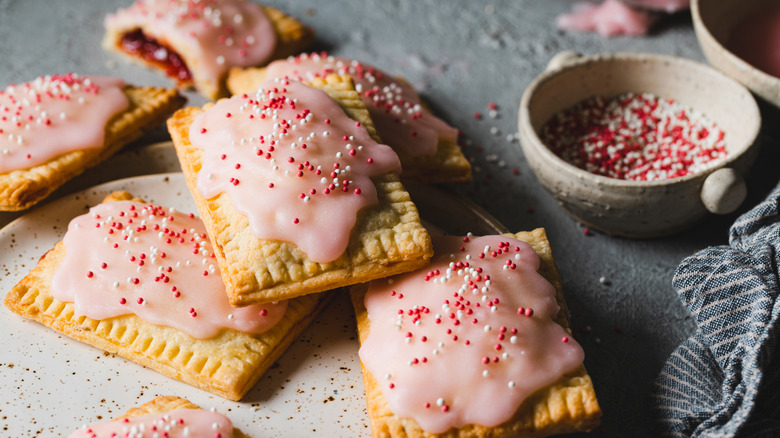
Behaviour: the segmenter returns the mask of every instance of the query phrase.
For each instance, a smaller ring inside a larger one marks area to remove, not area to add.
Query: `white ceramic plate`
[[[346,296],[338,296],[321,314],[241,402],[232,402],[164,376],[128,361],[66,337],[37,323],[25,320],[0,306],[0,436],[65,436],[82,424],[110,419],[159,395],[178,395],[206,408],[214,407],[231,418],[236,426],[253,436],[370,436],[360,369],[353,311]],[[62,236],[71,218],[84,212],[113,190],[127,190],[152,202],[188,212],[196,212],[181,173],[169,173],[135,177],[109,182],[59,199],[30,212],[0,230],[0,247],[6,248],[0,255],[0,290],[4,296]],[[477,234],[504,231],[500,224],[479,209],[452,195],[435,188],[420,186],[410,190],[428,220],[446,230],[461,233],[471,230]],[[156,145],[139,154],[170,155],[169,146]],[[126,165],[129,161],[121,158],[114,162]],[[145,163],[142,156],[136,162]]]

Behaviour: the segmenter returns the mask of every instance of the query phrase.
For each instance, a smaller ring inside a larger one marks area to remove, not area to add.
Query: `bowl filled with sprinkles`
[[[614,235],[643,238],[673,234],[693,225],[711,213],[726,214],[737,209],[746,196],[744,177],[757,155],[757,139],[761,123],[760,113],[754,98],[744,86],[713,69],[695,61],[664,55],[632,52],[601,54],[584,57],[572,52],[563,52],[552,59],[546,71],[534,80],[525,91],[520,105],[519,130],[524,155],[541,183],[573,217],[586,226]]]

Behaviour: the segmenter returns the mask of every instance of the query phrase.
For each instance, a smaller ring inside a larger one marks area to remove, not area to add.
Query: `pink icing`
[[[133,313],[151,324],[170,326],[199,339],[214,337],[223,327],[250,333],[261,333],[273,327],[284,315],[286,302],[235,308],[230,307],[218,267],[214,261],[212,246],[205,233],[205,228],[199,218],[162,207],[129,201],[119,201],[96,205],[88,213],[75,218],[70,223],[63,241],[66,249],[65,257],[53,276],[51,287],[53,297],[60,301],[74,303],[76,314],[99,320]]]
[[[564,30],[587,32],[596,32],[603,36],[609,37],[619,35],[641,36],[646,35],[650,27],[658,18],[655,14],[634,9],[619,0],[606,0],[600,5],[588,3],[575,3],[572,13],[559,15],[556,20],[557,26]]]
[[[139,415],[120,420],[115,420],[84,426],[72,433],[68,438],[100,438],[123,437],[127,436],[143,438],[147,437],[188,438],[233,438],[233,426],[231,420],[219,413],[200,409],[176,409],[166,413]]]
[[[780,78],[780,7],[776,6],[762,8],[750,15],[736,26],[731,33],[726,44],[727,48],[742,59],[768,74]]]
[[[326,75],[330,73],[347,74],[352,77],[361,96],[372,117],[380,138],[397,151],[412,157],[434,155],[440,140],[456,142],[458,131],[423,108],[418,95],[412,87],[376,68],[347,58],[337,58],[314,53],[310,55],[306,54],[273,62],[266,69],[269,78],[286,76],[296,80],[310,80],[314,77]]]
[[[107,16],[105,20],[105,28],[133,29],[143,27],[147,35],[167,44],[189,61],[192,73],[212,83],[218,83],[223,74],[232,66],[246,66],[262,64],[272,55],[277,38],[271,22],[259,4],[244,0],[140,0],[129,7]]]
[[[370,178],[401,170],[398,157],[388,146],[376,143],[361,124],[348,117],[337,103],[324,92],[299,83],[278,79],[265,82],[254,96],[237,96],[220,101],[195,119],[188,133],[193,145],[203,150],[203,165],[198,175],[197,189],[206,199],[226,192],[235,209],[247,217],[253,234],[260,239],[290,241],[316,262],[331,262],[345,252],[359,209],[378,203],[375,185]]]
[[[462,238],[447,236],[434,238],[435,257],[426,271],[419,271],[372,282],[364,301],[371,321],[370,334],[360,347],[360,360],[377,380],[391,410],[401,418],[413,418],[427,433],[438,433],[470,424],[492,427],[508,421],[525,398],[581,365],[584,355],[582,348],[551,318],[559,312],[554,287],[537,272],[541,261],[528,243],[502,236],[470,237]]]
[[[29,168],[46,162],[64,153],[103,146],[106,125],[111,118],[128,107],[128,100],[123,91],[125,85],[120,78],[80,76],[71,73],[64,75],[41,76],[30,82],[9,86],[0,92],[0,173]]]

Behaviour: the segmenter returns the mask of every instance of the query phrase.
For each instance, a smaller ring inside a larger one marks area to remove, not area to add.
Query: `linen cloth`
[[[737,219],[730,229],[729,245],[705,249],[685,259],[676,270],[673,280],[674,288],[696,322],[697,331],[673,352],[656,379],[653,396],[655,413],[661,430],[666,436],[683,437],[780,437],[780,362],[778,358],[778,320],[780,313],[778,301],[778,266],[780,259],[780,184],[763,202]]]

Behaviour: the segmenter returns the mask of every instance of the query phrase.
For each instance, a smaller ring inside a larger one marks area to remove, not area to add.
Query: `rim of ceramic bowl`
[[[773,82],[778,87],[780,87],[780,79],[761,70],[755,67],[735,54],[721,43],[712,33],[707,25],[702,18],[701,13],[700,4],[703,0],[691,0],[691,11],[694,28],[700,40],[700,45],[703,47],[704,43],[700,38],[705,37],[707,43],[712,44],[721,49],[730,62],[731,62],[740,70],[750,72],[750,74],[756,75],[759,80]]]
[[[637,188],[659,187],[703,178],[717,170],[728,166],[756,147],[761,125],[761,115],[755,99],[748,89],[742,84],[714,68],[694,60],[669,55],[645,52],[610,52],[578,57],[566,61],[561,67],[549,69],[538,76],[531,82],[522,95],[518,120],[520,132],[530,133],[530,146],[521,141],[521,147],[532,147],[537,150],[548,160],[574,175],[584,178],[592,178],[599,183],[618,187]],[[698,69],[730,84],[747,101],[747,111],[751,111],[755,117],[749,117],[753,122],[751,126],[746,126],[746,143],[738,154],[730,154],[726,159],[714,166],[682,177],[644,181],[626,180],[599,175],[580,168],[564,160],[554,153],[541,139],[531,123],[530,105],[537,90],[545,83],[554,79],[562,73],[596,62],[615,62],[613,61],[642,62],[667,62]]]

